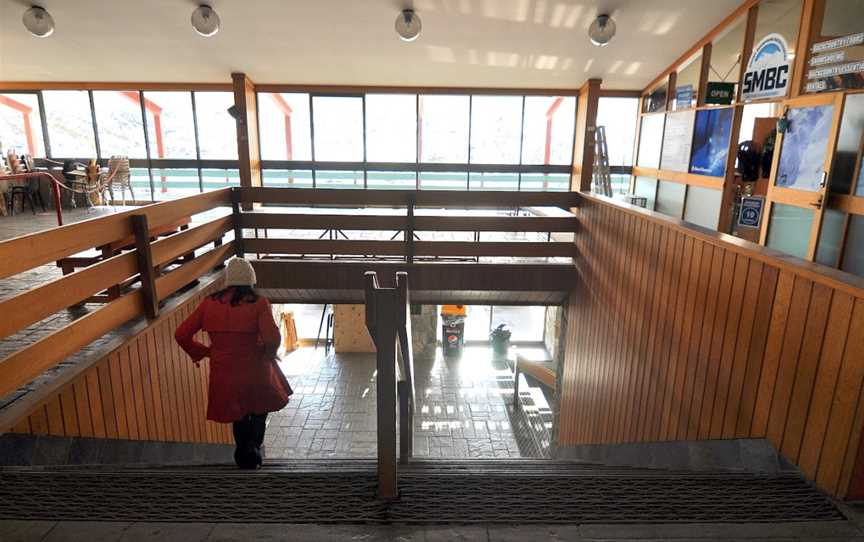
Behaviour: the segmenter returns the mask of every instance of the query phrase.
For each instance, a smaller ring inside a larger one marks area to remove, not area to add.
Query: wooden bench
[[[133,235],[90,250],[58,260],[55,264],[61,268],[63,276],[73,273],[77,269],[90,266],[116,255],[125,250],[135,249],[135,239]],[[163,237],[188,229],[191,221],[190,217],[185,217],[175,222],[150,229],[151,239]],[[120,284],[109,287],[106,294],[101,294],[89,297],[85,302],[96,303],[107,303],[119,297],[122,288],[134,282],[130,280],[128,283]],[[182,261],[186,261],[195,256],[191,254],[183,255]]]
[[[519,375],[523,374],[531,376],[543,386],[553,391],[556,389],[557,381],[557,376],[555,371],[546,362],[533,360],[529,360],[522,355],[517,353],[514,369],[514,405],[519,405]]]

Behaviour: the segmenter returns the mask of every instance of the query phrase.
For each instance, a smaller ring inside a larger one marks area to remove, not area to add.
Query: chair
[[[125,205],[125,192],[128,188],[133,203],[135,199],[131,183],[131,176],[128,156],[113,156],[109,159],[107,171],[100,174],[98,184],[102,187],[103,195],[106,188],[109,194],[113,206],[115,203],[114,188],[120,188],[122,205]]]
[[[84,194],[85,203],[88,208],[93,207],[90,189],[91,188],[86,176],[83,178],[72,172],[77,172],[86,171],[87,168],[85,164],[71,160],[67,160],[62,163],[62,174],[68,185],[72,190],[70,197],[70,203],[73,208],[77,208],[77,203],[75,197],[76,193]]]
[[[39,180],[38,176],[27,179],[26,185],[14,185],[9,192],[7,203],[10,215],[14,215],[14,206],[16,196],[20,196],[22,212],[23,211],[25,196],[34,215],[36,214],[36,208],[35,203],[37,200],[43,211],[47,210],[41,194]],[[31,173],[36,172],[35,165],[32,156],[28,154],[23,154],[20,158],[19,166],[16,169],[21,173]]]

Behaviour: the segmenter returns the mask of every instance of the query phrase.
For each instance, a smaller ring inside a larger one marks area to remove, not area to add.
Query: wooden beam
[[[415,221],[415,231],[446,231],[533,232],[577,232],[579,222],[577,217],[552,217],[548,216],[516,217],[474,217],[452,216],[416,216]]]
[[[252,212],[240,214],[242,228],[303,229],[392,230],[397,231],[406,229],[408,223],[407,216],[397,215],[302,214],[271,213]],[[481,217],[467,216],[437,216],[422,215],[414,217],[414,231],[479,231],[502,232],[575,232],[578,225],[578,219],[574,217],[557,217],[539,216],[535,217],[485,216]]]
[[[171,262],[177,258],[218,239],[233,228],[232,216],[225,216],[212,221],[207,222],[158,240],[151,244],[153,264],[157,266]]]
[[[416,207],[485,208],[509,208],[551,206],[567,209],[575,207],[579,200],[578,196],[569,192],[509,191],[388,190],[353,190],[307,189],[300,190],[270,187],[239,188],[241,202],[247,203],[263,203],[311,206],[343,206],[352,208],[381,206],[382,207],[406,207],[410,197],[416,197]]]
[[[319,214],[298,214],[253,212],[239,214],[242,228],[304,229],[339,229],[362,230],[402,230],[406,227],[407,221],[405,216],[397,215]]]
[[[402,241],[390,241],[368,240],[359,241],[343,240],[293,239],[244,239],[244,247],[247,252],[259,254],[305,254],[370,255],[397,255],[402,256],[406,254],[406,244]]]
[[[259,147],[258,116],[256,91],[254,83],[244,73],[232,73],[234,96],[234,106],[236,110],[236,120],[240,183],[241,187],[258,187],[262,185],[262,178]],[[244,210],[249,210],[253,207],[244,205]]]
[[[789,94],[790,98],[795,98],[802,94],[808,63],[810,56],[810,44],[814,35],[813,22],[816,15],[817,4],[817,0],[804,0],[801,13],[799,30],[796,45],[792,77],[790,84]],[[815,35],[820,34],[819,30],[815,30]],[[821,19],[821,13],[816,18]]]
[[[569,242],[471,242],[449,241],[416,241],[415,246],[416,256],[463,256],[498,257],[576,257],[575,246]]]
[[[158,300],[163,300],[185,286],[197,280],[198,278],[216,268],[233,255],[233,241],[215,248],[174,270],[157,278],[155,282]]]

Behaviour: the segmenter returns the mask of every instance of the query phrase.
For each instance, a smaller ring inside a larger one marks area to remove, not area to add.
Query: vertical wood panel
[[[94,437],[93,424],[91,418],[90,404],[87,389],[86,375],[82,375],[73,382],[73,387],[77,416],[79,432],[81,437]]]
[[[77,409],[74,393],[74,389],[72,385],[67,385],[61,392],[59,396],[60,406],[63,416],[64,436],[73,437],[80,436]]]
[[[45,407],[48,425],[48,434],[54,436],[65,436],[62,411],[59,396],[55,396],[46,402]]]
[[[864,496],[864,450],[859,450],[864,424],[864,308],[864,297],[845,293],[795,264],[713,240],[674,224],[658,221],[586,195],[579,211],[581,230],[576,236],[578,281],[569,298],[560,395],[559,444],[636,442],[678,439],[751,438],[768,437],[786,458],[799,464],[803,472],[825,490],[842,497],[849,487],[855,495]]]

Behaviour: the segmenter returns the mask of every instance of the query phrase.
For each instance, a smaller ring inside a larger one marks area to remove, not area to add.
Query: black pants
[[[262,458],[260,449],[263,443],[266,427],[266,423],[267,413],[263,414],[249,414],[237,421],[233,422],[233,433],[236,446],[234,457],[238,467],[246,469],[253,469],[262,464]]]

